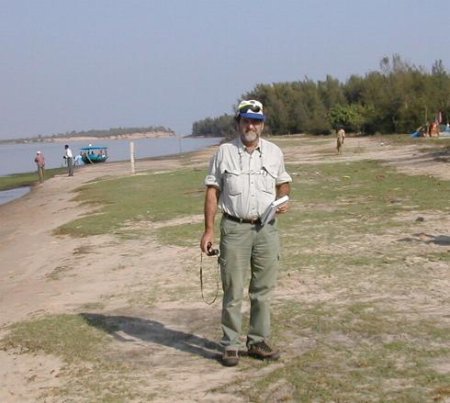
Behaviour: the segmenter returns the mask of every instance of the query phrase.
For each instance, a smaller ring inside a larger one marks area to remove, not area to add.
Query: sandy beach
[[[184,248],[159,245],[152,235],[152,225],[148,226],[148,240],[119,239],[113,235],[78,238],[54,235],[53,231],[61,225],[92,211],[90,207],[80,205],[74,201],[74,190],[83,184],[107,176],[125,176],[131,174],[128,162],[83,167],[76,171],[74,177],[57,176],[36,187],[25,197],[0,207],[0,260],[1,264],[0,301],[0,337],[6,334],[8,324],[48,314],[86,312],[89,305],[102,304],[102,313],[133,318],[135,324],[152,328],[155,334],[146,338],[137,333],[128,336],[130,343],[123,347],[138,358],[143,354],[147,357],[145,375],[152,380],[146,388],[162,393],[159,401],[201,401],[228,402],[235,397],[220,392],[220,386],[228,383],[236,376],[236,370],[222,368],[215,359],[219,337],[220,302],[210,306],[202,303],[200,295],[196,303],[166,300],[164,294],[172,292],[180,281],[186,286],[198,290],[198,248]],[[438,160],[418,151],[418,145],[395,145],[386,140],[367,138],[347,138],[343,155],[339,156],[334,153],[334,138],[315,144],[310,142],[283,149],[287,163],[319,164],[323,162],[375,159],[408,174],[432,175],[450,181],[450,171],[447,160]],[[64,384],[63,364],[58,358],[44,355],[15,354],[9,351],[0,351],[0,402],[36,402],[42,391]],[[163,291],[161,298],[152,309],[143,312],[129,311],[128,301],[133,292],[159,286]],[[137,173],[149,170],[162,171],[180,168],[181,162],[176,158],[137,161],[136,167]],[[208,162],[216,147],[192,154],[190,165],[206,171]],[[178,343],[164,343],[163,338],[180,338]],[[202,216],[191,216],[190,222],[202,222]],[[443,229],[448,223],[448,217],[442,219]],[[355,154],[349,151],[358,148],[362,151]],[[89,264],[94,255],[96,266]],[[169,219],[162,225],[174,225]],[[324,158],[323,148],[330,150]],[[79,253],[82,249],[90,253]]]

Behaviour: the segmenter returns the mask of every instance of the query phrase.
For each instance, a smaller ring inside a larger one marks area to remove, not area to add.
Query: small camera
[[[207,248],[207,256],[218,256],[219,254],[219,249],[213,248],[211,243],[208,243]]]
[[[215,256],[219,255],[219,249],[208,249],[207,254],[209,256]]]

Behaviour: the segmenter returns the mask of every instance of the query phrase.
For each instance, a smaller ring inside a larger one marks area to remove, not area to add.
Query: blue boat
[[[82,161],[86,164],[91,164],[105,162],[108,157],[107,151],[107,147],[103,146],[94,146],[90,145],[86,147],[80,148],[80,153]]]

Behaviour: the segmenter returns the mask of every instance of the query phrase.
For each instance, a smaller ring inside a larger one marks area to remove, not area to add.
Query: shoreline
[[[36,185],[31,185],[29,186],[21,186],[3,190],[0,190],[0,208],[5,205],[9,203],[11,203],[17,200],[18,200],[31,192],[32,190]]]
[[[36,182],[28,185],[20,185],[6,189],[0,190],[0,195],[4,192],[20,191],[26,187],[27,191],[3,203],[0,202],[0,212],[4,206],[5,206],[19,201],[27,195],[32,195],[35,190],[43,184],[40,184],[36,176]],[[177,160],[177,158],[205,151],[214,146],[207,146],[199,150],[189,151],[180,153],[140,158],[135,160],[136,164],[149,162],[160,161],[167,163],[167,162]],[[111,166],[114,164],[120,165],[131,164],[129,160],[121,160],[119,161],[114,161],[106,162],[100,166]],[[76,170],[87,168],[92,166],[87,164],[77,167]],[[29,171],[31,172],[23,173],[24,175],[36,173],[35,171]],[[53,178],[48,178],[44,183],[52,179]],[[65,174],[55,175],[58,176],[65,176]],[[94,167],[99,167],[97,163]]]

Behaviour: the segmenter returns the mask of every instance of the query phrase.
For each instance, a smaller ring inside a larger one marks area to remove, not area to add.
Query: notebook
[[[277,209],[282,205],[288,202],[290,198],[286,195],[272,202],[268,207],[261,217],[261,225],[264,225],[274,219]]]

